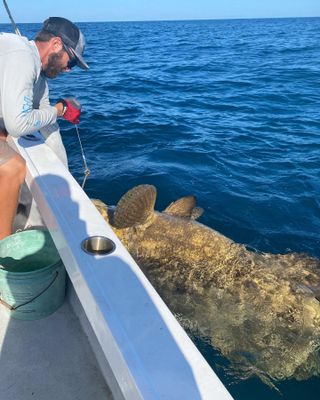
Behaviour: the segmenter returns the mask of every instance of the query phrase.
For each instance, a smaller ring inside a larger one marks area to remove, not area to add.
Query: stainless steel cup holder
[[[89,254],[94,255],[106,255],[110,254],[115,250],[116,246],[114,242],[110,239],[106,237],[102,236],[93,236],[86,238],[81,244],[81,248],[86,252]]]

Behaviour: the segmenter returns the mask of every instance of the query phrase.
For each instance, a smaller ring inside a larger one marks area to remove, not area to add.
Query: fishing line
[[[82,188],[83,189],[85,185],[87,178],[90,174],[90,171],[87,165],[86,159],[82,144],[79,132],[78,126],[75,123],[75,127],[77,134],[79,143],[84,166],[84,178],[81,186]]]

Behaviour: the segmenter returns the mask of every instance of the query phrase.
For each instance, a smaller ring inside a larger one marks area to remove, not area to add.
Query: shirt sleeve
[[[47,107],[50,106],[49,93],[48,85],[46,79],[40,75],[36,83],[33,88],[33,108],[36,109],[42,109]]]
[[[55,107],[50,106],[49,101],[44,100],[39,109],[34,109],[33,105],[34,87],[37,76],[37,70],[32,55],[26,51],[18,51],[7,54],[3,69],[1,86],[2,108],[2,113],[5,126],[9,134],[15,137],[26,135],[42,128],[56,122],[57,116],[57,111]]]
[[[52,149],[67,168],[68,168],[68,163],[66,151],[61,138],[60,130],[59,126],[57,122],[47,125],[39,130],[44,138],[46,144]],[[46,79],[40,76],[34,89],[34,107],[41,109],[45,108],[50,105],[48,85]]]

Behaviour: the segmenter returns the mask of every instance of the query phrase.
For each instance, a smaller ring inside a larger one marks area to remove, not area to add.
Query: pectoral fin
[[[194,220],[198,219],[204,212],[204,209],[200,207],[194,207],[192,211],[191,216],[190,218]]]
[[[193,196],[189,195],[181,198],[174,202],[169,205],[164,211],[164,213],[177,217],[188,218],[195,219],[201,216],[203,212],[203,209],[196,207],[196,198]]]
[[[139,185],[128,191],[120,200],[117,205],[114,216],[113,225],[117,228],[121,229],[131,227],[131,226],[145,224],[154,214],[154,208],[156,197],[157,192],[155,187],[151,185]]]

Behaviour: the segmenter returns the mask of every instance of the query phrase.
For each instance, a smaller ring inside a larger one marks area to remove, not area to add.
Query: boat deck
[[[10,318],[3,306],[0,306],[0,374],[1,400],[60,400],[74,400],[101,399],[106,400],[113,399],[110,391],[105,382],[87,338],[69,302],[66,300],[61,308],[49,317],[34,321],[26,321]]]

